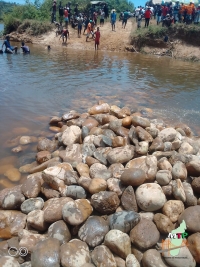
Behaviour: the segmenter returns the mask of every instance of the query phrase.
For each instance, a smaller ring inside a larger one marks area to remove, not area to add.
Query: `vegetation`
[[[8,9],[4,9],[3,22],[4,20],[4,34],[8,34],[14,31],[19,30],[20,32],[25,31],[34,34],[40,34],[45,32],[51,29],[50,23],[51,17],[52,0],[45,0],[40,3],[40,0],[36,0],[32,3],[30,0],[26,0],[25,5],[12,5],[12,8],[9,12]],[[107,0],[109,10],[115,8],[117,12],[123,11],[129,9],[127,10],[133,11],[134,5],[126,0]],[[71,6],[73,11],[76,3],[78,3],[78,7],[81,12],[85,12],[90,9],[90,0],[71,0]],[[67,6],[66,5],[70,0],[61,1],[63,6]],[[60,3],[57,1],[57,5]],[[58,18],[58,13],[57,16]]]
[[[168,27],[163,27],[160,25],[153,25],[148,27],[150,28],[141,28],[131,33],[131,44],[132,44],[139,48],[139,49],[146,44],[147,44],[147,40],[151,40],[151,44],[156,39],[162,39],[167,35],[169,36],[171,40],[175,38],[178,39],[182,40],[190,44],[198,46],[200,45],[200,26],[198,25],[190,24],[192,25],[178,24],[174,24],[170,26],[172,27],[166,28]]]
[[[10,3],[2,1],[0,1],[0,20],[3,20],[3,15],[4,13],[8,14],[8,13],[12,12],[14,6],[16,6],[16,4],[14,3]]]

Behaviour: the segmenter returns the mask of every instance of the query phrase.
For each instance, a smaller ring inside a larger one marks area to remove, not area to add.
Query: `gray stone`
[[[27,214],[32,211],[35,210],[42,210],[42,209],[44,205],[44,200],[42,198],[38,197],[36,198],[30,198],[24,201],[21,205],[21,211],[26,214]]]
[[[87,193],[83,187],[75,185],[69,185],[71,186],[67,186],[67,188],[65,194],[67,197],[70,197],[74,199],[86,199],[87,195]]]

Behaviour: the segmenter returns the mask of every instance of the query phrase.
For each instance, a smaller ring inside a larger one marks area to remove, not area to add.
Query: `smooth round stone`
[[[193,234],[188,237],[188,247],[192,255],[197,263],[200,263],[200,233],[198,232],[194,234]]]
[[[180,216],[179,215],[178,222],[180,223],[184,220],[187,226],[187,230],[192,233],[200,232],[200,206],[198,205],[196,206],[188,207],[188,208],[184,210]]]
[[[117,229],[125,233],[127,233],[139,223],[140,219],[140,215],[137,213],[133,211],[119,211],[121,212],[117,212],[109,216],[109,223],[110,229]]]
[[[165,186],[162,186],[162,189],[167,199],[173,198],[172,187],[172,186],[173,185],[169,184]]]
[[[101,178],[101,173],[103,170],[107,170],[107,167],[104,165],[100,163],[94,163],[90,168],[90,174],[91,178]]]
[[[27,216],[27,222],[28,226],[29,226],[39,231],[46,231],[48,227],[48,224],[45,222],[44,217],[44,211],[42,210],[34,210],[30,212],[29,212]]]
[[[109,226],[107,221],[103,218],[98,216],[90,216],[84,224],[79,230],[78,235],[81,240],[85,242],[91,247],[95,247],[102,243],[106,234],[107,234],[109,230]]]
[[[25,145],[33,142],[37,142],[37,138],[36,137],[34,138],[30,136],[22,136],[19,141],[20,146],[21,145]]]
[[[178,200],[170,200],[166,202],[163,207],[162,212],[165,215],[170,219],[173,223],[177,221],[179,216],[184,210],[184,205],[182,201]]]
[[[41,179],[37,177],[33,177],[28,179],[24,182],[23,183],[21,189],[22,193],[28,198],[34,198],[38,196],[40,192],[41,188]]]
[[[83,265],[91,262],[90,253],[89,254],[89,249],[86,243],[82,241],[77,239],[73,239],[67,243],[61,245],[60,250],[61,266],[64,267],[79,267]]]
[[[98,122],[97,120],[91,117],[87,119],[82,123],[82,126],[86,126],[90,131],[93,127],[97,127],[99,123]]]
[[[143,218],[153,221],[154,215],[154,213],[152,212],[146,212],[142,211],[139,213],[142,220]]]
[[[20,267],[20,265],[18,261],[14,257],[8,256],[2,256],[0,259],[0,266],[3,267]]]
[[[102,191],[98,193],[92,195],[91,199],[91,203],[94,208],[99,212],[102,214],[110,214],[114,212],[116,210],[120,203],[120,201],[116,193],[114,192]]]
[[[92,260],[96,267],[97,266],[102,266],[117,267],[115,259],[109,248],[103,245],[99,246],[98,246],[92,251],[91,256]]]
[[[90,131],[88,127],[84,126],[82,128],[82,139],[84,140],[85,137],[88,136],[89,132]]]
[[[6,176],[10,181],[15,182],[19,181],[21,177],[21,174],[18,169],[14,168],[11,168],[7,170],[4,174],[4,176]]]
[[[160,237],[160,234],[156,226],[151,220],[146,219],[142,218],[139,223],[131,230],[130,235],[131,242],[137,247],[142,250],[145,250],[154,246],[158,241]]]
[[[22,203],[25,199],[24,195],[19,192],[11,192],[7,194],[4,198],[2,202],[2,208],[4,209],[11,210],[18,209]]]
[[[125,169],[125,170],[122,174],[120,178],[121,182],[124,184],[130,186],[128,185],[134,186],[138,186],[142,184],[143,184],[146,179],[146,174],[142,169],[134,168],[128,168],[130,169]]]
[[[131,243],[130,238],[127,234],[122,232],[119,230],[113,229],[115,230],[110,230],[106,235],[105,237],[104,244],[105,245],[114,253],[124,259],[126,259],[127,255],[131,254]]]
[[[165,215],[161,213],[156,213],[158,214],[155,214],[153,219],[160,233],[165,234],[171,233],[172,231],[173,229],[174,231],[174,226],[170,219]]]
[[[18,153],[22,151],[23,150],[21,146],[16,146],[18,147],[14,147],[11,151],[14,153]]]
[[[136,193],[136,200],[138,205],[142,210],[147,211],[155,211],[160,209],[161,208],[162,208],[166,201],[166,198],[164,194],[160,185],[153,183],[147,183],[142,185],[141,185],[137,188]]]
[[[140,126],[144,128],[149,127],[150,127],[150,121],[148,119],[135,115],[133,116],[132,117],[132,123],[136,128],[136,126]]]
[[[110,165],[109,169],[112,173],[112,176],[115,178],[120,178],[122,173],[123,173],[124,169],[124,166],[120,163],[115,163],[111,165]]]
[[[104,113],[108,113],[110,111],[110,107],[107,103],[103,103],[99,105],[94,105],[94,106],[88,109],[88,113],[91,115],[99,114]]]
[[[159,169],[162,170],[167,170],[171,172],[172,170],[172,166],[169,161],[168,161],[166,157],[162,157],[158,162],[158,164],[157,164]]]
[[[107,160],[108,160],[110,164],[117,163],[125,163],[132,159],[134,155],[134,146],[130,145],[126,145],[126,146],[114,148],[109,152],[107,156]]]
[[[126,258],[126,267],[140,267],[140,264],[134,254],[129,254]]]
[[[132,211],[130,210],[137,212],[138,210],[137,202],[136,201],[135,194],[134,190],[132,186],[128,186],[124,191],[121,197],[121,203],[124,209],[128,211]]]
[[[62,139],[63,144],[67,146],[72,145],[76,143],[80,143],[81,131],[80,127],[76,126],[77,125],[73,125],[69,127],[63,132],[62,136],[61,140]]]
[[[70,201],[64,205],[62,209],[63,219],[68,223],[71,225],[79,225],[83,222],[89,217],[93,210],[92,206],[91,206],[89,201],[85,199],[77,199],[79,200],[71,201]]]
[[[177,161],[174,165],[172,169],[172,175],[173,179],[180,179],[182,181],[186,180],[187,176],[187,170],[185,166],[185,164],[180,161]]]
[[[172,180],[172,176],[170,171],[168,170],[159,170],[156,175],[156,181],[157,181],[159,185],[163,186],[168,185],[171,180]]]
[[[65,192],[65,196],[70,197],[74,199],[86,199],[87,195],[87,193],[83,187],[75,185],[69,185],[71,186],[67,186],[67,188]]]
[[[200,177],[196,177],[195,180],[194,178],[191,184],[194,191],[195,192],[198,194],[200,194]]]
[[[47,238],[49,239],[40,242],[36,245],[31,255],[31,263],[32,267],[60,267],[60,244],[58,240],[54,238]]]
[[[122,119],[122,126],[130,128],[128,127],[130,127],[132,123],[132,119],[131,116],[128,116]]]
[[[93,178],[95,179],[91,179],[91,181],[89,185],[89,188],[88,189],[91,194],[93,194],[97,193],[101,191],[105,191],[107,187],[107,183],[104,179],[100,178]]]
[[[88,165],[83,163],[79,163],[76,167],[77,170],[80,176],[89,176],[89,169]]]
[[[161,252],[160,254],[156,249],[150,249],[146,251],[145,251],[143,255],[142,260],[143,267],[156,267],[154,266],[163,267],[168,267],[164,262],[161,256]]]
[[[157,137],[153,140],[153,141],[150,147],[149,146],[149,151],[152,153],[156,151],[164,151],[164,144],[161,138]]]
[[[167,128],[163,130],[158,134],[158,138],[159,137],[161,138],[163,142],[169,142],[167,141],[171,142],[174,141],[175,138],[177,134],[176,130],[173,128]]]
[[[66,224],[63,220],[60,220],[56,222],[52,224],[51,224],[48,230],[48,236],[59,240],[60,244],[61,245],[70,241],[71,237],[70,231],[69,230]]]
[[[56,144],[55,142],[50,140],[51,139],[43,138],[38,141],[37,150],[40,151],[46,151],[53,152],[56,148]]]
[[[36,198],[30,198],[26,200],[22,203],[20,208],[23,213],[27,214],[32,211],[35,210],[42,210],[42,209],[44,205],[44,200],[42,198],[38,197]]]

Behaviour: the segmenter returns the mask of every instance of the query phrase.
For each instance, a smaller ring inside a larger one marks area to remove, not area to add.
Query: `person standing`
[[[100,26],[103,26],[104,24],[105,13],[102,9],[100,15]]]
[[[66,28],[68,29],[69,20],[68,16],[69,12],[68,14],[68,9],[66,6],[64,9],[64,19]]]
[[[112,31],[115,31],[116,15],[115,10],[113,10],[113,12],[111,14],[111,19]]]
[[[86,42],[87,42],[91,32],[91,26],[92,20],[90,20],[87,26],[87,31]]]
[[[122,25],[122,29],[124,25],[124,29],[125,29],[129,15],[128,11],[126,10],[123,15]]]
[[[55,20],[56,22],[56,1],[55,0],[53,1],[52,10],[52,18],[51,22],[52,24]]]
[[[93,13],[93,20],[96,27],[97,24],[97,12],[95,10]]]
[[[61,2],[60,0],[59,7],[59,21],[61,25],[63,21],[64,10]]]
[[[149,26],[149,22],[151,17],[151,11],[149,6],[147,9],[148,10],[146,10],[144,15],[145,19],[145,27],[148,27]]]
[[[157,9],[157,24],[158,26],[161,21],[161,19],[162,11],[161,6],[158,6]]]
[[[95,50],[98,50],[99,45],[100,41],[100,34],[99,27],[97,27],[97,31],[93,34],[95,34]]]
[[[78,24],[78,38],[82,37],[81,36],[83,21],[83,19],[81,15],[77,18]]]

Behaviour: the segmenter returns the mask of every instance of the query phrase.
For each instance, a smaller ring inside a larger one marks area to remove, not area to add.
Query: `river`
[[[5,178],[1,170],[2,166],[9,163],[18,168],[22,165],[24,155],[31,152],[36,152],[36,144],[26,147],[25,151],[18,155],[11,153],[11,149],[5,142],[22,134],[37,136],[52,136],[48,128],[48,123],[51,116],[60,115],[65,111],[73,109],[82,112],[87,111],[88,107],[94,105],[100,98],[111,104],[128,105],[134,110],[138,108],[143,109],[147,107],[153,110],[152,118],[162,118],[169,123],[184,122],[188,124],[196,134],[200,135],[200,87],[199,64],[172,60],[168,58],[145,56],[140,54],[85,51],[62,48],[58,49],[53,47],[49,52],[42,46],[30,45],[31,55],[16,54],[12,55],[6,54],[0,55],[0,67],[1,71],[0,88],[0,132],[1,136],[0,143],[0,179]]]

